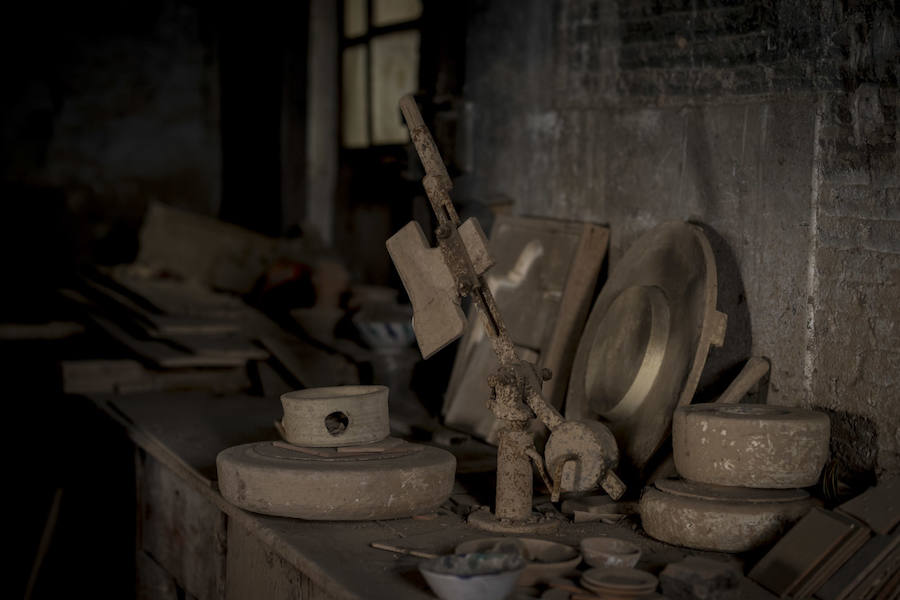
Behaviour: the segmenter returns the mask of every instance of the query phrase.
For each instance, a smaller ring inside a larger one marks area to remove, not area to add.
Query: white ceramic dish
[[[517,583],[526,565],[525,560],[516,554],[488,553],[468,553],[442,556],[424,561],[419,565],[419,569],[433,591],[442,600],[502,600],[508,597]]]

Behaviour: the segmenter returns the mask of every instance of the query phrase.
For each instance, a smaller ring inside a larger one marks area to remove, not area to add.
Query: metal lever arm
[[[449,195],[452,183],[433,139],[423,120],[413,97],[407,94],[400,101],[400,107],[406,120],[412,140],[426,173],[422,183],[439,223],[436,236],[445,261],[456,281],[459,295],[472,297],[481,314],[484,325],[500,364],[504,366],[512,366],[520,362],[492,294],[478,271],[474,267],[458,229],[460,221]]]

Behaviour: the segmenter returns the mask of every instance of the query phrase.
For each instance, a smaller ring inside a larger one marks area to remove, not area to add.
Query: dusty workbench
[[[449,553],[461,541],[490,535],[467,526],[461,517],[448,510],[416,518],[384,521],[348,522],[305,521],[252,514],[227,502],[217,491],[215,459],[219,451],[233,445],[276,438],[273,421],[281,416],[281,405],[274,399],[249,396],[214,396],[200,393],[92,396],[93,402],[119,422],[135,445],[138,506],[137,531],[139,596],[175,598],[175,582],[192,598],[307,598],[431,598],[428,587],[416,568],[419,559],[371,548],[369,544],[376,541],[436,553]],[[638,542],[644,550],[643,567],[653,570],[683,557],[687,552],[652,541],[628,529],[599,523],[565,524],[555,536],[541,536],[574,545],[583,537],[613,532]]]

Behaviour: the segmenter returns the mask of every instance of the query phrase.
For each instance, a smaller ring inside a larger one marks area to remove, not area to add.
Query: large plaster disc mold
[[[578,346],[569,384],[566,413],[568,419],[598,419],[606,421],[619,443],[622,462],[640,470],[645,466],[668,435],[674,407],[690,403],[711,345],[722,345],[727,316],[715,310],[717,285],[715,260],[707,238],[699,227],[683,222],[670,222],[659,226],[641,236],[615,266],[593,308]]]
[[[314,520],[363,520],[401,518],[435,511],[449,496],[453,486],[456,462],[452,454],[437,448],[410,444],[390,438],[390,452],[322,458],[268,442],[247,444],[226,449],[216,457],[220,492],[230,502],[249,511],[265,514]]]
[[[829,454],[830,420],[826,413],[798,408],[767,405],[742,404],[724,405],[714,403],[681,407],[676,410],[673,422],[673,453],[676,469],[682,477],[700,482],[720,485],[783,489],[812,486],[816,483]]]
[[[374,385],[368,386],[354,385],[312,388],[289,392],[281,396],[284,413],[282,424],[284,438],[292,444],[307,447],[335,447],[361,445],[380,441],[389,436],[388,387]]]
[[[662,480],[645,490],[640,502],[641,519],[644,530],[655,539],[675,545],[698,549],[728,552],[745,552],[771,543],[811,508],[813,503],[808,494],[801,490],[767,490],[714,486],[676,480]]]

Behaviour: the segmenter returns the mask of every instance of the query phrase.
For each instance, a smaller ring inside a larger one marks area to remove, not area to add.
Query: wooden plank
[[[288,338],[284,336],[267,335],[261,338],[261,342],[300,384],[306,387],[315,387],[339,385],[354,385],[359,383],[359,375],[356,366],[340,354],[328,352],[296,338]]]
[[[136,590],[135,595],[137,600],[178,600],[178,587],[174,578],[150,556],[142,550],[138,550],[136,560]]]
[[[584,325],[590,310],[594,291],[607,250],[609,235],[608,228],[590,224],[585,224],[574,260],[568,274],[553,334],[547,349],[541,360],[541,366],[551,370],[553,377],[544,384],[544,396],[552,406],[561,410],[565,397],[571,368]]]
[[[852,532],[852,527],[842,520],[833,517],[830,512],[819,508],[813,508],[764,556],[750,572],[748,576],[776,594],[786,596],[841,543]]]
[[[900,522],[900,477],[895,477],[870,488],[855,498],[839,506],[837,510],[852,516],[864,522],[875,532],[881,534],[889,534]]]
[[[238,358],[244,361],[253,360],[265,360],[269,358],[269,353],[259,346],[252,343],[247,337],[233,334],[215,334],[211,335],[180,334],[176,335],[168,335],[164,338],[172,344],[184,348],[194,355],[208,357],[228,356]]]
[[[367,544],[392,534],[410,536],[452,525],[466,531],[465,525],[455,515],[442,517],[435,521],[399,520],[387,525],[376,522],[311,522],[252,514],[237,508],[223,499],[209,479],[215,477],[215,456],[222,450],[233,445],[278,437],[271,422],[282,413],[277,400],[245,396],[215,398],[202,394],[147,394],[139,396],[94,398],[99,406],[114,409],[112,414],[128,427],[134,441],[178,475],[195,491],[210,501],[229,517],[228,526],[238,523],[249,531],[268,548],[306,576],[317,588],[336,598],[398,598],[425,599],[430,597],[425,582],[417,576],[411,580],[398,574],[398,563],[390,554],[370,548]],[[403,563],[400,567],[406,572],[415,572],[415,563]],[[353,577],[347,577],[348,565],[352,565]]]
[[[75,361],[62,361],[61,365],[63,380],[63,389],[66,394],[73,394],[114,393],[120,383],[140,380],[144,375],[145,369],[139,362],[132,360],[79,360]]]
[[[142,470],[142,480],[138,482],[142,504],[139,508],[141,517],[141,549],[152,557],[188,592],[202,600],[221,598],[224,592],[225,576],[225,518],[216,505],[192,489],[182,480],[152,457],[147,457]]]
[[[79,323],[64,321],[53,321],[44,323],[0,323],[0,340],[6,341],[41,340],[60,340],[84,333],[84,326]]]
[[[221,451],[230,446],[279,438],[272,422],[283,415],[279,399],[248,396],[232,396],[216,397],[201,393],[162,393],[106,397],[107,402],[132,425],[164,446],[175,459],[202,478],[206,485],[211,487],[216,478],[215,457]]]
[[[887,580],[873,600],[896,600],[900,599],[900,567],[896,563],[894,566],[893,575],[889,576]]]
[[[249,388],[251,384],[245,368],[160,371],[149,370],[135,360],[76,360],[78,361],[62,361],[63,385],[64,392],[70,394],[96,394],[115,393],[126,394],[159,391],[178,391],[201,390],[219,394],[230,393],[238,393]]]
[[[466,323],[465,316],[460,306],[455,279],[444,259],[441,249],[430,247],[418,222],[412,221],[387,240],[386,245],[391,258],[405,288],[415,314],[413,322],[417,342],[423,358],[427,359],[454,341],[463,333]]]
[[[121,268],[114,268],[105,273],[109,276],[108,287],[119,286],[121,290],[154,313],[210,321],[231,322],[237,319],[247,310],[253,310],[242,301],[240,297],[233,294],[218,292],[197,282],[170,279],[139,274],[133,266],[128,265]]]
[[[198,280],[212,287],[242,293],[250,292],[266,265],[273,261],[281,249],[277,240],[216,219],[183,211],[158,202],[150,202],[140,232],[140,248],[136,262],[190,279]]]
[[[103,315],[109,316],[108,310],[130,322],[133,326],[141,329],[148,337],[161,338],[171,335],[221,335],[238,333],[241,329],[239,321],[233,317],[229,320],[211,318],[213,311],[201,312],[206,307],[201,304],[193,308],[196,316],[180,314],[164,314],[161,310],[126,288],[118,285],[115,281],[96,274],[99,279],[82,277],[83,291],[101,306]]]
[[[847,600],[871,600],[875,598],[891,597],[896,598],[900,593],[895,575],[900,569],[900,548],[895,548],[847,597]]]
[[[139,338],[112,321],[92,313],[89,318],[117,341],[142,358],[161,368],[216,368],[239,367],[244,366],[248,360],[243,356],[228,354],[212,353],[196,354],[169,344],[161,340]]]
[[[861,584],[866,577],[875,570],[900,543],[900,535],[891,536],[877,535],[872,538],[848,561],[814,594],[820,600],[842,600]]]
[[[329,600],[334,598],[318,587],[308,578],[264,544],[252,533],[239,523],[231,521],[228,526],[228,543],[225,596],[226,600],[241,600],[257,598],[265,598],[269,600]]]
[[[154,328],[154,320],[162,316],[152,314],[117,292],[89,280],[84,280],[89,289],[110,301],[119,308],[118,313],[122,319],[121,323],[109,318],[106,311],[94,306],[91,301],[79,292],[66,290],[64,295],[87,308],[89,318],[117,341],[139,356],[157,366],[165,368],[209,368],[242,366],[249,360],[265,360],[270,355],[265,350],[253,344],[246,333],[212,333],[215,328],[196,333],[197,328],[187,327],[192,333],[166,334]],[[261,316],[259,330],[271,333],[279,328]],[[197,322],[191,318],[189,322]]]
[[[828,556],[792,590],[791,595],[797,598],[809,598],[824,585],[831,576],[848,560],[858,551],[862,548],[871,535],[869,528],[859,522],[842,516],[836,513],[831,513],[832,516],[846,519],[854,529],[833,552]]]
[[[277,330],[277,326],[261,313],[243,302],[239,296],[215,291],[195,282],[137,275],[131,271],[139,270],[132,265],[122,267],[97,272],[84,282],[97,294],[127,310],[141,321],[150,336],[163,337],[170,335],[222,335],[243,332],[247,334]]]

